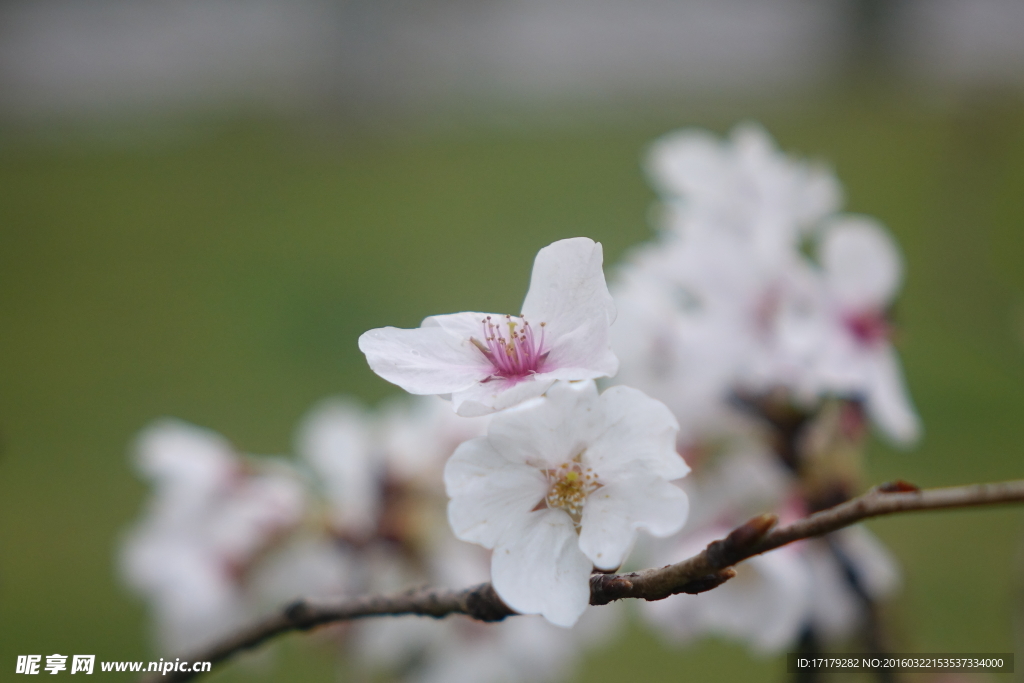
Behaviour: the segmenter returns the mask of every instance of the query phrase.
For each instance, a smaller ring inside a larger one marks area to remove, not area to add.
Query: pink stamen
[[[491,316],[481,321],[483,326],[483,342],[473,338],[469,339],[492,364],[493,372],[484,382],[497,378],[518,380],[540,372],[549,352],[544,349],[544,329],[545,323],[541,322],[541,332],[538,339],[528,321],[523,318],[516,320],[506,314],[506,323],[493,324]]]

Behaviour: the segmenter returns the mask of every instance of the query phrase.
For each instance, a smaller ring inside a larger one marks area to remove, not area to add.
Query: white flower
[[[862,401],[869,417],[891,440],[907,445],[918,437],[921,425],[905,388],[898,358],[889,341],[888,309],[901,283],[902,265],[897,245],[881,226],[869,218],[835,214],[841,199],[838,183],[829,171],[779,153],[763,129],[741,125],[724,141],[697,130],[668,134],[653,145],[648,166],[666,207],[665,229],[657,243],[636,252],[614,288],[620,321],[612,330],[613,348],[623,363],[617,380],[642,389],[670,406],[691,438],[730,431],[741,423],[731,405],[736,394],[757,396],[783,390],[787,399],[802,410],[814,412],[824,397],[843,397]],[[800,251],[809,237],[819,237],[817,264]]]
[[[138,528],[122,545],[119,558],[121,573],[126,583],[149,602],[155,624],[155,636],[161,652],[172,653],[190,652],[241,626],[249,615],[243,594],[228,568],[200,544],[186,538],[156,533],[154,529]]]
[[[467,312],[426,318],[419,328],[410,330],[390,327],[371,330],[360,336],[359,345],[374,372],[411,393],[450,395],[455,411],[464,416],[478,416],[500,410],[542,394],[556,379],[577,380],[611,376],[617,371],[618,361],[609,348],[608,329],[616,313],[602,273],[602,246],[584,237],[558,241],[538,251],[529,288],[519,316]]]
[[[516,612],[541,615],[559,626],[573,625],[589,605],[589,577],[594,566],[606,570],[620,567],[633,545],[640,527],[657,536],[671,535],[683,525],[687,512],[687,496],[671,482],[690,471],[674,447],[678,424],[666,406],[629,387],[614,387],[599,396],[594,382],[558,382],[544,395],[493,417],[486,436],[463,443],[454,453],[445,470],[445,485],[450,497],[449,520],[457,537],[493,549],[491,573],[496,593]]]
[[[167,523],[186,524],[195,521],[194,516],[202,514],[208,502],[230,487],[241,474],[240,462],[231,444],[223,437],[215,432],[172,419],[163,419],[153,423],[139,434],[134,444],[135,466],[142,477],[152,482],[156,491],[150,501],[150,517]]]
[[[672,641],[684,645],[703,635],[718,635],[746,642],[759,652],[774,652],[794,643],[807,621],[810,604],[810,577],[800,554],[788,546],[746,560],[735,567],[738,576],[714,590],[697,596],[683,595],[641,605],[642,614]],[[681,483],[691,502],[692,512],[685,532],[668,539],[651,541],[647,566],[658,566],[678,562],[698,554],[712,541],[723,538],[734,528],[757,513],[774,509],[786,516],[787,493],[792,486],[791,475],[767,448],[756,441],[740,440],[723,453],[708,453],[694,462],[695,471]]]
[[[558,628],[538,617],[523,617],[492,624],[482,624],[457,614],[440,624],[434,623],[428,626],[442,629],[424,661],[422,670],[410,678],[415,683],[555,683],[569,679],[573,674],[581,655],[581,647],[574,633]]]
[[[613,348],[623,363],[615,381],[640,388],[665,403],[675,412],[687,437],[697,437],[732,431],[742,423],[734,404],[736,393],[759,394],[778,388],[791,389],[813,399],[809,374],[820,337],[820,279],[808,261],[794,251],[791,258],[768,269],[758,262],[747,245],[718,239],[694,240],[673,237],[634,253],[630,263],[621,269],[614,290],[620,320],[612,329]]]
[[[843,216],[835,219],[826,226],[819,245],[818,255],[830,304],[816,372],[823,391],[841,395],[852,394],[863,399],[868,416],[894,441],[901,444],[911,444],[920,434],[920,422],[906,390],[898,357],[889,340],[891,330],[885,315],[902,282],[902,264],[898,246],[881,225],[866,216]]]
[[[689,439],[697,432],[714,431],[732,416],[727,402],[734,386],[738,361],[750,343],[743,335],[734,333],[733,326],[722,318],[727,309],[697,291],[692,280],[699,273],[680,261],[681,246],[674,244],[650,244],[633,251],[628,262],[619,267],[613,289],[618,314],[617,323],[611,329],[613,349],[622,362],[614,383],[638,387],[667,405],[680,421],[683,437]],[[707,260],[699,260],[695,265],[707,264]]]
[[[780,152],[767,132],[755,123],[736,126],[727,140],[720,140],[704,130],[685,130],[665,135],[652,146],[647,166],[654,183],[670,203],[673,213],[684,223],[668,226],[673,230],[681,230],[697,240],[711,235],[748,244],[765,261],[774,262],[788,258],[788,251],[797,247],[799,238],[825,216],[838,210],[842,199],[840,186],[832,173],[825,168],[792,158]]]
[[[136,461],[140,472],[156,486],[148,513],[130,532],[121,547],[121,569],[127,584],[151,601],[156,617],[158,636],[163,649],[170,652],[190,651],[240,626],[252,611],[252,599],[242,581],[261,555],[300,523],[305,508],[303,488],[285,465],[264,460],[252,467],[233,451],[229,443],[216,433],[173,420],[163,420],[144,430],[136,444]]]

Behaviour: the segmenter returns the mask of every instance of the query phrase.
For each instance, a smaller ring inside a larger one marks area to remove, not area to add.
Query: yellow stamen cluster
[[[567,512],[578,527],[580,523],[583,510],[587,496],[601,485],[591,468],[582,468],[578,456],[573,461],[562,464],[556,468],[545,470],[549,483],[549,488],[545,501],[548,507],[561,509]]]

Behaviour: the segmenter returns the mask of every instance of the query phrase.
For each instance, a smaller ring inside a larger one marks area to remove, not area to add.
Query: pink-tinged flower
[[[358,343],[375,373],[415,395],[450,395],[455,411],[464,416],[479,416],[506,408],[544,393],[557,380],[584,380],[615,375],[619,362],[610,349],[607,332],[616,312],[603,275],[601,245],[585,237],[558,241],[540,250],[535,260],[530,286],[519,316],[469,312],[427,317],[418,329],[379,328],[363,333]]]
[[[493,416],[487,436],[463,443],[450,458],[445,471],[445,485],[451,499],[447,515],[457,538],[493,549],[491,574],[496,593],[516,612],[542,615],[557,626],[572,626],[589,605],[589,577],[594,567],[604,570],[619,568],[632,548],[640,528],[657,537],[678,532],[689,512],[686,495],[669,481],[683,477],[690,469],[674,449],[678,423],[665,406],[634,389],[617,385],[600,396],[593,381],[573,383],[558,382],[545,395]]]
[[[899,444],[912,444],[920,434],[920,421],[906,389],[898,357],[890,341],[891,329],[886,314],[902,282],[902,262],[898,246],[885,229],[873,219],[860,216],[845,216],[834,219],[826,228],[818,248],[829,309],[815,372],[824,391],[841,395],[851,395],[862,398],[869,416],[887,436]]]

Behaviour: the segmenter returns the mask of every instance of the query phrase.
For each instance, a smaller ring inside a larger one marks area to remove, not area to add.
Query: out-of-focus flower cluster
[[[135,451],[137,470],[155,489],[142,520],[128,534],[122,546],[121,570],[129,585],[150,600],[161,651],[181,655],[213,643],[261,615],[299,597],[351,596],[395,591],[425,585],[459,588],[489,580],[487,552],[456,540],[448,529],[442,469],[456,445],[483,432],[487,418],[459,418],[441,398],[396,399],[372,413],[352,400],[332,400],[315,407],[298,428],[295,459],[254,457],[238,453],[224,438],[208,430],[173,420],[158,421],[140,434]],[[565,631],[535,616],[496,624],[480,624],[458,615],[439,622],[429,618],[405,617],[368,621],[335,630],[329,637],[343,648],[351,665],[368,673],[418,681],[497,681],[560,680],[573,666],[575,650],[608,632],[610,614],[597,614],[576,631]]]
[[[415,394],[371,410],[345,398],[316,406],[297,429],[294,458],[244,456],[214,432],[167,419],[149,426],[135,443],[136,466],[154,490],[146,511],[121,546],[122,575],[151,605],[159,644],[168,654],[193,651],[297,597],[355,596],[425,585],[459,588],[490,580],[506,603],[527,615],[488,625],[462,618],[393,617],[335,627],[327,638],[342,648],[351,667],[395,680],[476,682],[557,681],[570,675],[580,653],[615,634],[623,616],[616,606],[587,610],[590,574],[628,564],[653,567],[686,559],[754,514],[773,511],[785,522],[843,501],[859,492],[863,444],[870,424],[900,446],[914,442],[920,430],[891,341],[890,308],[902,281],[902,262],[894,240],[874,219],[840,213],[841,188],[829,169],[781,154],[764,131],[748,124],[722,140],[702,131],[679,131],[654,143],[647,167],[659,195],[657,237],[634,250],[605,285],[600,245],[580,237],[541,249],[520,315],[461,313],[427,318],[418,330],[383,328],[365,333],[359,343],[376,373]],[[737,577],[707,594],[678,596],[640,606],[645,622],[671,642],[684,644],[709,633],[739,639],[766,653],[870,634],[877,626],[876,603],[898,588],[899,572],[885,548],[864,528],[852,528],[750,559],[737,567]],[[594,379],[613,386],[600,393]]]
[[[902,260],[894,240],[881,224],[869,217],[839,213],[843,192],[828,168],[782,154],[762,128],[745,124],[723,140],[701,131],[680,131],[655,142],[646,167],[660,195],[657,239],[635,249],[620,267],[613,292],[620,316],[611,333],[622,366],[614,381],[636,387],[667,404],[681,423],[678,447],[694,470],[684,486],[690,497],[692,514],[682,534],[650,545],[651,566],[682,560],[756,513],[775,512],[783,523],[841,502],[859,492],[863,444],[869,424],[898,446],[913,444],[921,430],[892,345],[891,307],[902,280]],[[738,577],[708,594],[643,604],[643,614],[669,639],[682,644],[709,632],[739,639],[766,653],[858,636],[877,637],[876,602],[897,590],[900,573],[887,551],[866,529],[856,527],[750,559],[737,567]]]

